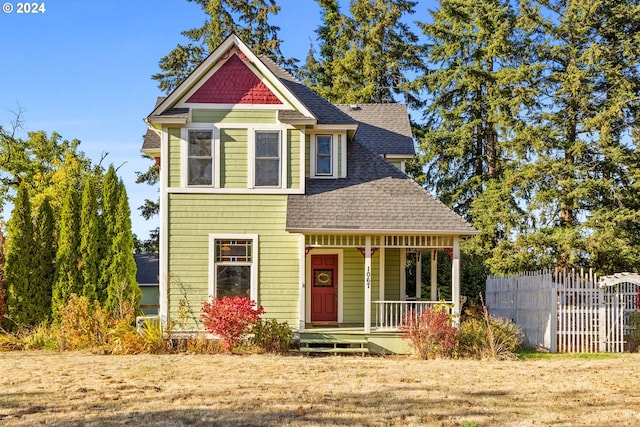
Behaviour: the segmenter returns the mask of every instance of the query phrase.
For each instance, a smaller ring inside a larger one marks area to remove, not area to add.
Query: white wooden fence
[[[575,271],[549,272],[528,272],[518,276],[500,277],[488,277],[486,285],[486,305],[492,315],[513,320],[523,331],[528,345],[554,352],[621,352],[628,350],[627,341],[630,332],[627,322],[628,315],[640,309],[640,275],[623,273],[598,279],[595,274]]]

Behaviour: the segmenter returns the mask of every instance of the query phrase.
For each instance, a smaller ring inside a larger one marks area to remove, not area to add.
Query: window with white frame
[[[279,187],[281,176],[281,152],[280,131],[255,131],[255,187]]]
[[[188,132],[187,143],[188,141],[187,164],[187,185],[198,186],[213,186],[213,147],[214,139],[212,130],[190,130]]]
[[[212,269],[213,286],[212,293],[215,298],[240,296],[256,300],[257,296],[257,236],[240,236],[236,237],[222,236],[211,236],[211,246],[213,262]]]
[[[315,176],[329,176],[333,175],[333,146],[332,135],[316,135],[315,156]]]

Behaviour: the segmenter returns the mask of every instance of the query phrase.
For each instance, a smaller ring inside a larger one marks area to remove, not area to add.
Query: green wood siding
[[[290,129],[286,131],[286,142],[288,163],[287,166],[287,188],[300,188],[300,162],[301,150],[300,131],[297,129]]]
[[[344,249],[343,268],[344,268],[343,277],[343,322],[348,323],[362,323],[364,320],[364,283],[365,279],[364,262],[364,258],[358,250],[354,249]],[[372,257],[371,270],[372,268],[371,283],[372,288],[371,291],[372,301],[377,300],[379,295],[379,256],[377,253]]]
[[[220,130],[220,184],[222,188],[247,188],[248,166],[248,133],[246,129],[223,129]]]
[[[169,167],[169,172],[168,183],[169,187],[179,187],[181,179],[181,128],[168,128],[168,138],[169,148],[168,153],[169,157],[166,162],[162,162],[162,167]]]
[[[387,159],[390,163],[396,167],[396,168],[401,169],[402,163],[402,161],[397,159],[391,160]]]
[[[400,249],[385,249],[385,294],[384,299],[387,300],[400,301]]]
[[[154,285],[152,286],[140,286],[142,294],[142,298],[140,303],[142,311],[144,315],[158,315],[159,311],[159,285]]]
[[[277,114],[277,110],[229,110],[207,109],[192,109],[192,122],[197,123],[218,123],[222,124],[226,123],[255,124],[272,124],[276,123]]]
[[[201,303],[207,299],[209,291],[209,234],[259,234],[258,303],[265,308],[265,318],[274,317],[296,327],[298,323],[298,237],[285,232],[287,195],[233,195],[211,194],[205,196],[194,194],[169,194],[169,318],[177,324],[179,318],[178,307],[180,300],[186,298],[197,320],[199,319]],[[187,327],[193,329],[195,321],[191,321]]]

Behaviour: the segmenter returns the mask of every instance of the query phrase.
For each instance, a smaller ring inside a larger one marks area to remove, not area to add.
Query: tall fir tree
[[[52,310],[54,318],[58,318],[60,308],[66,304],[71,294],[81,295],[83,288],[82,284],[83,282],[79,267],[80,255],[80,210],[79,191],[74,188],[70,188],[67,192],[60,217],[59,225],[58,244],[56,259],[56,275],[52,295]]]
[[[10,219],[7,225],[8,231],[8,237],[5,266],[5,277],[7,288],[6,309],[8,320],[5,324],[11,329],[27,326],[31,326],[37,324],[35,291],[32,285],[33,272],[34,232],[30,199],[27,184],[23,183],[19,187],[14,202],[14,208]]]
[[[159,65],[161,72],[151,77],[158,81],[160,90],[168,93],[177,87],[203,60],[211,52],[228,36],[233,33],[237,34],[257,55],[265,54],[281,65],[289,68],[293,67],[294,60],[285,59],[280,49],[281,42],[277,35],[279,27],[269,24],[269,16],[278,14],[280,8],[274,0],[190,0],[200,5],[207,18],[202,26],[181,32],[190,41],[185,45],[180,44],[167,55],[160,60]]]
[[[433,22],[420,24],[430,43],[428,58],[434,67],[415,81],[430,93],[430,102],[425,112],[426,124],[419,141],[426,167],[425,184],[445,203],[474,223],[482,233],[464,247],[483,258],[491,256],[494,249],[522,229],[526,222],[521,219],[526,215],[520,204],[527,185],[520,177],[524,174],[522,163],[531,153],[526,124],[522,107],[535,102],[529,87],[538,74],[539,66],[527,60],[528,36],[519,24],[517,12],[508,0],[441,0],[439,10],[432,11]]]
[[[90,301],[97,300],[103,303],[106,299],[106,290],[101,288],[99,280],[100,274],[100,262],[103,252],[103,236],[101,232],[97,198],[95,186],[96,184],[94,177],[89,175],[85,178],[82,196],[82,201],[80,217],[80,256],[81,258],[80,269],[82,277],[82,295],[86,296]]]
[[[133,253],[133,236],[131,230],[131,224],[129,202],[124,184],[120,180],[117,192],[119,196],[116,210],[115,233],[111,246],[112,259],[107,271],[109,279],[107,291],[108,296],[105,307],[117,316],[123,315],[119,311],[124,301],[129,301],[137,311],[142,295],[136,280],[136,265]]]
[[[35,251],[33,257],[33,273],[32,286],[36,292],[34,296],[36,309],[34,314],[37,318],[36,323],[47,322],[52,319],[52,292],[55,275],[56,265],[55,266],[56,256],[55,223],[54,213],[48,197],[45,197],[38,209],[38,214],[36,218],[34,236],[34,243]]]
[[[418,37],[404,20],[414,12],[417,2],[405,0],[353,0],[350,5],[351,17],[347,18],[339,12],[339,5],[334,1],[323,1],[319,3],[323,9],[323,24],[318,31],[320,46],[320,58],[316,61],[313,56],[307,58],[307,66],[314,65],[319,71],[319,76],[316,80],[317,86],[310,86],[333,103],[383,103],[396,102],[397,98],[412,106],[419,106],[421,101],[411,79],[410,74],[423,71],[425,67],[424,56],[424,49],[418,42]],[[301,75],[310,83],[309,76],[313,70],[305,70]]]
[[[536,37],[537,44],[535,60],[544,64],[543,80],[539,86],[537,109],[531,109],[528,120],[535,125],[541,138],[535,149],[533,200],[528,210],[536,212],[537,225],[519,249],[530,254],[549,254],[549,264],[558,267],[594,267],[600,273],[611,272],[610,268],[637,269],[639,259],[623,248],[631,246],[638,240],[633,237],[640,224],[636,215],[638,186],[635,174],[638,165],[637,140],[632,134],[638,126],[638,113],[640,106],[640,81],[638,68],[640,41],[635,35],[640,27],[640,4],[630,0],[574,0],[556,1],[529,1],[522,8],[523,15]]]
[[[352,24],[351,20],[340,11],[340,3],[336,0],[316,0],[320,7],[322,23],[315,32],[319,43],[319,57],[316,59],[314,47],[311,45],[305,64],[298,70],[297,75],[307,86],[313,89],[325,98],[330,98],[332,85],[331,64],[342,52],[346,51],[349,41],[348,31]]]

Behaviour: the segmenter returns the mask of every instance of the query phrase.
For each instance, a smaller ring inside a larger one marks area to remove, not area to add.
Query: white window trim
[[[215,266],[215,240],[252,240],[251,282],[250,287],[250,299],[256,302],[256,306],[259,306],[258,295],[258,277],[259,255],[259,251],[258,234],[209,234],[209,275],[208,279],[209,283],[209,298],[215,298],[216,284],[216,278],[217,278]]]
[[[310,177],[316,179],[333,179],[346,177],[346,133],[317,132],[310,134],[310,172]],[[332,156],[331,160],[332,164],[332,173],[329,175],[318,175],[316,171],[317,136],[331,136],[332,140]],[[341,168],[339,168],[339,157],[342,157]]]
[[[220,187],[220,146],[219,141],[220,133],[218,128],[210,124],[193,124],[189,126],[181,129],[181,146],[180,155],[181,159],[180,163],[181,171],[181,187],[186,188],[204,189]],[[188,162],[189,158],[188,145],[189,131],[202,131],[207,130],[212,132],[212,157],[213,155],[212,176],[213,180],[212,185],[188,185]]]
[[[284,189],[288,186],[286,170],[288,169],[285,166],[288,160],[285,142],[285,137],[286,133],[283,128],[279,127],[249,127],[248,146],[248,159],[249,163],[248,168],[248,188],[255,189]],[[255,151],[256,145],[256,139],[255,137],[257,132],[278,132],[279,138],[279,152],[280,156],[279,177],[279,186],[255,186],[255,177],[256,173],[255,168],[256,156]]]
[[[289,142],[286,138],[286,129],[296,129],[288,126],[266,124],[257,126],[243,124],[199,123],[193,123],[186,127],[181,128],[180,171],[180,188],[169,188],[170,192],[179,193],[216,193],[220,192],[258,194],[280,194],[284,192],[293,194],[304,193],[304,184],[300,184],[303,188],[287,190],[289,185],[287,173],[288,157],[288,146]],[[221,148],[220,135],[222,129],[247,129],[247,188],[221,188]],[[188,134],[189,130],[211,130],[213,134],[213,185],[209,186],[195,185],[188,185]],[[280,186],[255,186],[255,134],[259,131],[272,132],[279,131],[280,155]],[[301,147],[301,164],[304,165],[304,151]],[[301,182],[304,183],[304,168],[301,166]],[[304,141],[304,134],[301,133],[301,141]],[[337,144],[334,142],[334,150]],[[332,137],[337,141],[336,136]]]

